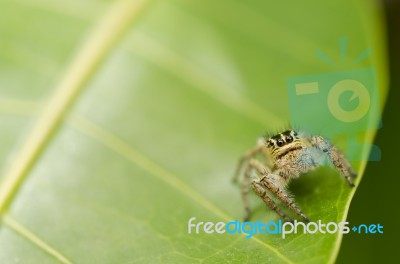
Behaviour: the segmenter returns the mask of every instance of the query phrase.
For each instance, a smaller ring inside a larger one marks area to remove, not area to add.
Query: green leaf
[[[148,263],[153,262],[172,263],[225,262],[322,263],[335,261],[340,245],[341,235],[303,234],[291,235],[284,239],[277,235],[256,235],[249,239],[242,235],[187,234],[187,222],[193,216],[199,221],[228,221],[241,218],[243,213],[240,190],[230,182],[239,155],[254,145],[257,138],[267,130],[274,130],[290,121],[286,81],[289,77],[333,71],[333,67],[317,58],[314,53],[320,49],[333,60],[340,61],[338,38],[347,35],[349,42],[347,56],[354,61],[365,48],[373,50],[372,56],[361,62],[361,67],[376,67],[382,107],[387,93],[387,76],[382,19],[379,8],[371,1],[337,1],[328,4],[316,0],[287,3],[256,1],[191,1],[187,0],[151,1],[61,1],[58,5],[48,0],[2,1],[0,21],[0,119],[1,157],[0,210],[2,221],[0,232],[0,262],[45,263]],[[313,221],[345,221],[354,189],[349,188],[337,173],[329,169],[321,169],[301,177],[291,186],[297,202]],[[279,218],[268,210],[260,199],[252,196],[253,220],[275,221]],[[357,164],[358,184],[365,168],[365,161]],[[369,148],[365,146],[359,154],[360,159],[368,156]],[[362,136],[370,142],[376,132],[369,131]],[[376,125],[378,121],[374,116],[370,122]]]

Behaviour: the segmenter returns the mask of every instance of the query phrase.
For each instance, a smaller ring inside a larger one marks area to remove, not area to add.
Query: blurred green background
[[[383,116],[383,127],[378,132],[375,143],[382,150],[382,160],[378,162],[370,162],[367,167],[364,177],[356,194],[351,204],[348,219],[351,223],[380,223],[385,226],[385,233],[381,236],[356,235],[352,234],[345,236],[339,256],[338,263],[363,263],[396,262],[397,240],[400,234],[399,228],[397,228],[398,218],[393,205],[397,203],[398,199],[396,195],[399,182],[397,163],[397,149],[399,145],[398,141],[394,140],[398,135],[399,128],[398,123],[398,119],[400,91],[398,88],[400,84],[400,41],[399,27],[400,21],[400,1],[387,0],[383,2],[385,17],[387,28],[389,61],[390,69],[390,89]]]
[[[286,82],[289,77],[337,70],[315,56],[317,50],[324,51],[334,62],[341,59],[338,40],[344,36],[348,38],[347,61],[340,70],[353,69],[349,63],[368,47],[374,51],[359,67],[376,67],[381,105],[388,101],[376,143],[382,150],[382,161],[369,164],[349,211],[350,224],[379,222],[386,227],[383,236],[346,235],[337,261],[343,263],[372,263],[382,259],[391,260],[395,238],[394,217],[389,207],[396,184],[392,175],[396,175],[393,146],[396,138],[395,121],[398,93],[395,88],[388,91],[387,59],[390,57],[391,85],[399,84],[394,69],[398,69],[398,39],[396,34],[396,4],[359,0],[277,2],[258,0],[244,1],[182,0],[160,1],[55,1],[49,0],[5,1],[0,2],[0,161],[0,212],[2,216],[0,231],[0,263],[243,263],[326,263],[335,261],[341,241],[337,235],[291,236],[284,240],[275,236],[257,236],[249,240],[241,236],[187,235],[187,220],[194,215],[200,221],[227,221],[241,218],[243,213],[239,190],[229,182],[238,157],[255,144],[256,138],[269,130],[278,130],[290,120]],[[312,220],[339,221],[345,218],[353,192],[333,170],[321,169],[303,177],[292,186],[296,199]],[[253,196],[254,219],[277,221],[277,216],[266,209],[257,197]],[[362,174],[365,164],[355,163],[358,172]],[[360,159],[369,153],[367,147],[359,152]],[[338,140],[337,144],[343,148],[346,142]],[[388,42],[385,33],[387,24],[389,28]],[[372,131],[364,137],[374,137]],[[388,43],[390,55],[386,55]]]

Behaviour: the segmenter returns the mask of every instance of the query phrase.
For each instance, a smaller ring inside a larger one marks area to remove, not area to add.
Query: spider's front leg
[[[270,208],[278,214],[286,221],[292,222],[292,219],[285,214],[268,195],[268,191],[275,195],[281,201],[293,211],[298,215],[308,222],[309,219],[301,210],[295,203],[293,199],[289,195],[285,187],[283,187],[284,183],[287,180],[278,175],[272,173],[264,166],[257,160],[253,159],[249,161],[249,166],[257,172],[259,179],[253,180],[252,185],[254,190],[263,200]]]
[[[265,167],[262,163],[255,159],[251,159],[249,162],[245,172],[245,177],[242,192],[242,196],[245,210],[244,221],[247,221],[249,218],[251,213],[247,197],[249,190],[250,183],[251,171],[255,170],[260,177],[263,175],[267,174],[269,170]],[[287,216],[276,204],[268,195],[264,187],[260,182],[260,179],[256,179],[251,182],[253,188],[257,195],[261,197],[266,204],[274,211],[278,214],[286,221],[292,222],[292,219]]]
[[[286,221],[288,222],[292,222],[294,221],[283,212],[283,211],[279,209],[275,202],[268,196],[267,192],[263,186],[257,181],[253,181],[252,186],[253,184],[253,188],[255,191],[263,200],[269,207],[279,215]]]
[[[353,169],[351,165],[341,152],[329,141],[324,138],[320,136],[314,136],[311,140],[311,144],[318,149],[323,152],[327,154],[330,160],[335,167],[337,169],[338,169],[343,176],[347,182],[351,187],[355,187],[355,185],[352,180],[351,177],[356,177],[356,174]]]
[[[304,221],[309,222],[309,219],[301,210],[296,204],[294,200],[290,196],[284,185],[279,183],[284,179],[281,175],[270,173],[265,175],[260,179],[260,183],[270,191],[291,210],[304,219]]]

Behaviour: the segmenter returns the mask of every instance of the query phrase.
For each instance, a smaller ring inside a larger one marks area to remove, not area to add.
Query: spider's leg
[[[254,163],[253,166],[256,170],[260,176],[259,183],[272,193],[281,201],[291,210],[308,222],[309,219],[301,210],[295,203],[293,199],[292,199],[284,186],[287,180],[285,177],[270,172],[265,168],[259,162],[255,160],[250,160],[250,164]]]
[[[273,200],[268,196],[267,192],[264,188],[258,181],[254,180],[252,184],[253,188],[257,194],[258,195],[259,195],[268,206],[279,215],[286,221],[291,222],[293,222],[293,220],[289,217],[281,210],[279,208]]]
[[[343,164],[343,165],[345,169],[352,178],[355,178],[357,175],[349,162],[341,152],[335,147],[334,147],[332,151],[333,151],[333,154],[340,163]]]
[[[309,219],[301,210],[295,203],[293,199],[290,196],[285,187],[280,186],[276,183],[278,178],[281,178],[281,176],[274,174],[267,174],[262,178],[260,179],[260,183],[273,193],[281,201],[291,210],[301,217],[308,223]]]
[[[245,170],[243,183],[242,190],[242,197],[244,208],[245,213],[244,216],[244,221],[247,221],[250,217],[251,214],[250,207],[248,199],[248,196],[250,184],[250,180],[252,168],[249,164]]]
[[[270,175],[270,171],[267,167],[263,166],[263,164],[257,160],[253,159],[252,158],[249,162],[249,167],[254,168],[257,173],[261,179],[253,180],[252,184],[253,188],[257,194],[258,195],[259,195],[268,206],[279,215],[286,221],[288,221],[292,222],[292,219],[285,214],[268,195],[268,194],[263,183],[261,182],[265,175]]]
[[[332,163],[339,171],[343,176],[347,182],[351,187],[354,187],[355,185],[352,180],[351,177],[355,177],[356,175],[351,165],[341,152],[332,144],[327,140],[320,136],[314,136],[311,140],[311,144],[318,149],[328,155],[329,158]]]
[[[263,138],[260,138],[258,141],[256,146],[252,149],[248,151],[240,158],[234,175],[232,179],[233,182],[237,182],[240,174],[240,172],[245,162],[246,161],[252,158],[259,153],[262,152],[265,142]]]

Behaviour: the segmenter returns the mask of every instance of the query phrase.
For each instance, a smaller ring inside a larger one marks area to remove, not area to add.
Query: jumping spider
[[[244,174],[242,193],[242,197],[245,211],[244,220],[248,220],[250,216],[250,209],[247,195],[251,183],[254,190],[272,210],[278,214],[286,221],[293,221],[277,205],[274,200],[271,199],[271,195],[274,195],[291,210],[308,222],[310,220],[295,203],[293,198],[289,194],[287,190],[287,186],[291,179],[295,179],[304,174],[326,164],[326,160],[337,169],[351,187],[355,186],[351,178],[356,176],[356,175],[350,164],[337,148],[327,140],[318,135],[310,136],[292,130],[288,130],[284,132],[267,138],[260,138],[256,146],[243,155],[240,160],[235,174],[233,180],[237,181],[239,174],[244,163],[248,161]],[[258,154],[262,154],[265,160],[265,164],[254,158]],[[251,181],[251,174],[253,170],[257,172],[258,178]]]

